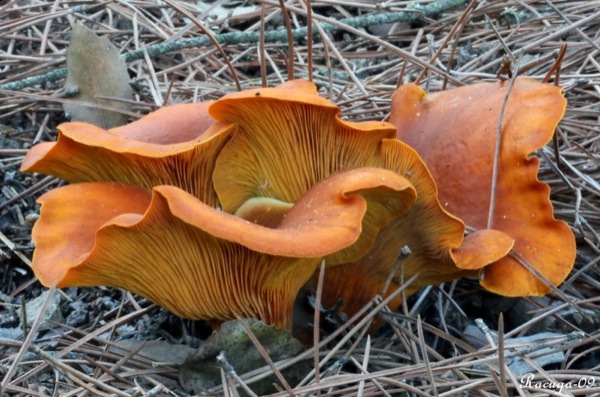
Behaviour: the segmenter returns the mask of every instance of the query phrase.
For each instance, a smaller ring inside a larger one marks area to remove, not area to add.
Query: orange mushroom
[[[398,140],[390,139],[383,142],[383,166],[406,176],[414,186],[417,192],[417,200],[411,209],[404,217],[396,219],[380,232],[370,250],[358,260],[329,268],[325,272],[322,302],[327,306],[334,306],[340,297],[343,301],[340,310],[350,315],[356,313],[375,296],[380,295],[385,297],[393,292],[414,275],[419,275],[405,290],[406,297],[426,286],[437,284],[458,278],[477,275],[472,269],[457,267],[453,259],[456,251],[460,247],[462,253],[469,256],[471,262],[477,269],[489,263],[490,258],[497,260],[507,253],[493,244],[475,248],[463,244],[464,224],[459,220],[446,212],[440,205],[436,186],[427,168],[413,149]],[[403,297],[399,296],[387,305],[394,311],[400,306]],[[371,329],[376,329],[382,322],[375,322]],[[407,254],[401,255],[403,248]]]
[[[548,286],[536,277],[519,262],[519,257],[532,266],[554,285],[560,284],[572,269],[576,252],[574,235],[565,223],[554,219],[549,187],[537,179],[539,160],[530,154],[547,144],[565,111],[566,103],[559,87],[538,83],[528,78],[518,78],[509,93],[509,82],[481,83],[429,95],[414,84],[403,85],[394,93],[390,121],[398,127],[398,138],[415,148],[425,161],[436,181],[444,208],[464,220],[468,228],[473,232],[461,247],[451,252],[458,267],[482,271],[481,284],[488,290],[507,296],[543,295],[549,291]],[[502,117],[501,141],[493,211],[490,217],[490,208],[498,125]],[[495,245],[499,253],[505,251],[500,260],[472,261],[472,252]],[[508,100],[503,114],[501,108],[508,94]]]

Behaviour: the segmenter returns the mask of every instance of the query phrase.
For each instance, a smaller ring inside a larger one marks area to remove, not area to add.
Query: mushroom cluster
[[[488,134],[507,89],[502,87],[464,88],[428,97],[415,85],[402,86],[394,96],[391,123],[342,121],[339,107],[319,96],[313,83],[294,79],[275,88],[254,89],[228,95],[212,103],[184,104],[164,107],[130,124],[109,130],[78,122],[61,124],[57,141],[34,146],[23,161],[22,170],[54,175],[71,183],[40,196],[41,215],[32,232],[36,247],[33,259],[35,276],[46,286],[116,286],[140,294],[180,316],[219,323],[239,316],[259,319],[284,329],[291,329],[293,305],[299,290],[310,281],[321,261],[326,265],[325,304],[343,298],[343,310],[352,314],[375,295],[381,293],[388,278],[395,284],[418,273],[408,292],[433,284],[486,271],[482,283],[489,290],[508,295],[544,294],[548,289],[513,259],[525,259],[553,284],[561,283],[573,264],[574,240],[565,224],[553,218],[547,187],[536,180],[538,162],[527,155],[549,139],[565,108],[560,91],[528,80],[517,83],[505,114],[496,209],[493,225],[483,225],[475,211],[485,211],[488,152],[490,147],[479,135]],[[483,145],[481,151],[462,153],[459,146]],[[510,290],[513,279],[525,280],[529,286]],[[399,254],[403,247],[411,252],[397,267]],[[502,280],[501,268],[507,268],[516,275]],[[531,236],[542,230],[549,241]],[[522,113],[523,101],[535,108]],[[468,106],[484,106],[488,114]],[[477,95],[487,97],[486,105]]]

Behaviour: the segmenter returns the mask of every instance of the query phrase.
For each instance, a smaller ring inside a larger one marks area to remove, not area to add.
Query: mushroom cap
[[[60,124],[58,141],[36,145],[28,152],[21,166],[21,171],[51,174],[70,182],[90,182],[95,181],[118,182],[150,189],[154,186],[165,184],[181,187],[210,205],[216,205],[217,199],[210,182],[216,157],[228,138],[235,130],[235,126],[225,123],[217,123],[206,113],[210,103],[182,104],[161,108],[130,124],[108,130],[102,129],[87,123],[77,122]]]
[[[208,131],[216,122],[208,115],[208,109],[213,102],[210,101],[195,103],[184,103],[166,106],[160,108],[131,123],[107,130],[112,134],[129,140],[164,145],[170,145],[192,141],[196,140],[205,134],[205,139],[212,134]]]
[[[290,328],[292,308],[297,292],[311,276],[323,257],[354,243],[361,234],[361,222],[366,210],[366,201],[361,195],[375,194],[385,187],[386,193],[405,203],[407,211],[415,200],[415,191],[406,179],[390,171],[370,168],[361,168],[335,174],[315,185],[292,208],[277,228],[264,227],[206,205],[193,196],[174,186],[156,186],[152,191],[115,183],[80,183],[55,189],[41,196],[41,216],[33,229],[33,238],[36,245],[33,261],[35,274],[44,285],[71,286],[117,286],[142,295],[182,317],[222,321],[240,316],[258,318],[282,328]]]
[[[460,247],[452,249],[450,253],[454,262],[462,269],[479,270],[488,265],[496,261],[509,255],[514,246],[515,240],[507,234],[501,231],[492,229],[481,229],[467,235]]]
[[[497,254],[508,248],[510,238],[515,241],[512,250],[534,267],[552,283],[557,285],[563,281],[573,266],[576,250],[574,235],[565,223],[554,219],[549,187],[538,180],[539,159],[530,155],[548,143],[565,111],[566,103],[560,88],[525,78],[518,78],[511,90],[502,119],[502,134],[494,212],[491,225],[488,225],[494,158],[498,124],[502,106],[508,91],[508,82],[474,84],[429,95],[414,84],[403,85],[394,93],[390,121],[398,127],[398,138],[415,148],[426,163],[436,181],[444,208],[462,219],[468,227],[478,231],[492,229],[503,233],[507,236]],[[543,295],[550,289],[509,254],[485,267],[481,283],[488,290],[507,296]],[[457,266],[473,269],[480,267],[466,259],[463,252],[455,256]],[[497,244],[499,240],[491,234],[479,236],[481,248],[487,248],[487,244]]]

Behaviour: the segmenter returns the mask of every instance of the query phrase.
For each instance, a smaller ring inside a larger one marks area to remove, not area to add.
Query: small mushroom
[[[488,290],[507,296],[543,295],[549,291],[549,287],[519,262],[519,256],[555,285],[561,284],[574,264],[576,249],[574,236],[567,224],[554,218],[549,186],[538,180],[539,159],[531,154],[548,143],[565,111],[566,101],[559,87],[539,83],[529,78],[518,78],[509,93],[509,82],[483,83],[453,89],[429,95],[414,84],[403,85],[394,93],[390,121],[398,127],[398,138],[415,148],[425,161],[437,183],[441,201],[445,209],[462,219],[472,232],[461,247],[451,252],[458,267],[483,271],[481,283]],[[503,118],[493,214],[489,217],[498,126],[499,118]],[[491,247],[500,258],[473,262],[472,257],[477,251]],[[503,114],[501,108],[508,94],[508,100]]]

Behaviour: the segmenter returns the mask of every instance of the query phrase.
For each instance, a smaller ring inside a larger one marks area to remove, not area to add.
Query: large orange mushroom
[[[401,87],[394,93],[390,121],[398,127],[398,137],[416,149],[425,161],[436,181],[444,208],[462,219],[468,227],[470,234],[461,247],[451,252],[457,267],[481,271],[481,284],[488,290],[507,296],[544,295],[550,290],[548,285],[527,269],[528,264],[534,268],[553,285],[559,285],[572,269],[576,252],[574,235],[565,222],[554,219],[549,186],[538,180],[539,160],[530,154],[548,143],[565,111],[566,101],[559,87],[539,83],[529,78],[517,78],[511,90],[508,82],[480,83],[428,95],[413,83]],[[498,260],[488,259],[486,263],[472,260],[472,252],[494,244],[507,252]],[[502,125],[499,138],[498,126],[501,119]],[[492,171],[497,160],[497,173]],[[507,97],[506,108],[501,109]]]

